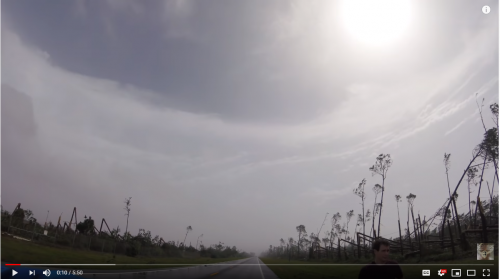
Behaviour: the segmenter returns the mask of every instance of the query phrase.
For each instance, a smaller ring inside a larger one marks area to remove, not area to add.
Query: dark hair
[[[389,247],[390,245],[388,241],[384,239],[379,238],[374,241],[372,245],[372,249],[375,250],[379,251],[381,245],[387,246]]]

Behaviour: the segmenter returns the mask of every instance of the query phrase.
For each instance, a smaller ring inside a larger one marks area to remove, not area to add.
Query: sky
[[[396,195],[416,194],[413,210],[428,218],[445,202],[448,192],[443,155],[451,152],[450,184],[453,190],[471,159],[473,150],[484,134],[476,102],[484,99],[485,126],[493,127],[489,105],[498,101],[498,3],[492,0],[410,1],[404,6],[390,2],[375,9],[365,5],[352,7],[340,1],[192,1],[186,0],[154,1],[115,0],[111,1],[9,0],[2,2],[2,166],[1,205],[11,212],[19,202],[24,209],[31,209],[38,221],[69,221],[76,206],[79,220],[91,215],[99,226],[103,217],[111,227],[126,231],[125,198],[132,197],[128,230],[134,235],[142,228],[169,241],[183,241],[187,225],[193,228],[186,241],[194,246],[199,236],[205,246],[221,242],[244,251],[259,253],[289,237],[298,238],[296,227],[304,224],[308,233],[321,231],[320,238],[331,226],[330,217],[339,212],[344,224],[346,212],[361,213],[361,200],[352,191],[366,177],[366,210],[373,207],[375,196],[371,189],[383,180],[369,170],[379,154],[390,154],[393,161],[386,178],[381,224],[382,237],[398,237]],[[466,182],[459,189],[458,212],[467,212],[468,194]],[[485,179],[492,185],[493,167],[485,171]],[[400,214],[406,217],[406,200],[399,205]],[[357,220],[354,216],[348,227],[352,235]],[[489,14],[481,12],[484,5],[492,7]],[[480,197],[490,197],[483,189]]]

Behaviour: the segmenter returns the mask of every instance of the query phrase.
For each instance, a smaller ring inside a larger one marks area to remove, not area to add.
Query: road
[[[181,267],[165,269],[126,270],[89,270],[83,269],[83,275],[79,278],[106,279],[154,279],[158,278],[179,279],[201,279],[205,278],[210,279],[275,279],[279,278],[261,261],[256,257],[253,257],[245,259],[208,265],[202,265],[186,267]],[[54,276],[56,269],[50,268],[52,272],[51,276],[46,278],[52,278],[56,279],[59,276]],[[23,270],[28,269],[24,266]],[[39,266],[37,269],[41,270]]]

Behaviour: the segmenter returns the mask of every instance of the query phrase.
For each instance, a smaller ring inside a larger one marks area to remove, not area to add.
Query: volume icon
[[[47,276],[50,276],[51,272],[49,269],[48,269],[42,272],[45,276],[49,277]]]

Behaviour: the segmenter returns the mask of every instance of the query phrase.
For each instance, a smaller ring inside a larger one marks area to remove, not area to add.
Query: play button
[[[12,270],[12,276],[14,276],[19,272],[17,272],[14,270]]]

